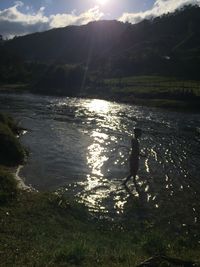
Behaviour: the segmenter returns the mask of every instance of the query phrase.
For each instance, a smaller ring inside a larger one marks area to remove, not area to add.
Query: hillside
[[[110,60],[109,64],[111,69],[116,68],[118,66],[123,75],[124,73],[133,75],[144,74],[161,74],[188,77],[198,77],[198,74],[196,70],[200,63],[200,30],[198,26],[200,22],[200,7],[188,6],[182,9],[170,14],[150,20],[145,20],[135,25],[130,25],[122,35],[119,42],[115,46],[110,54]]]
[[[38,61],[54,63],[68,63],[66,64],[78,63],[87,61],[88,57],[89,56],[93,58],[99,55],[110,48],[119,40],[122,33],[126,28],[126,25],[120,22],[114,21],[100,21],[98,22],[92,22],[86,25],[80,26],[70,26],[62,28],[54,29],[44,32],[40,33],[36,33],[21,37],[15,38],[5,44],[8,49],[11,50],[21,56],[24,60],[33,61]]]
[[[145,20],[135,25],[113,21],[102,21],[92,22],[86,25],[80,26],[70,26],[63,28],[55,29],[40,33],[36,33],[21,37],[18,37],[4,43],[4,49],[18,55],[22,60],[34,62],[40,62],[62,64],[80,64],[91,66],[92,71],[97,70],[110,76],[144,75],[148,74],[152,75],[170,75],[194,78],[198,78],[198,67],[200,63],[200,7],[194,6],[188,6],[174,12],[151,20]]]

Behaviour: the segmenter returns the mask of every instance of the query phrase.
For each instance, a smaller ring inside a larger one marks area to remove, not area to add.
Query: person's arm
[[[120,145],[119,148],[123,148],[130,149],[128,147],[124,145]]]
[[[146,158],[147,158],[147,156],[142,150],[139,155],[141,156],[139,157]]]

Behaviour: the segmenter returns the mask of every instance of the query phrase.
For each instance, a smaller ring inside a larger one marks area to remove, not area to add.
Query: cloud
[[[32,14],[28,13],[26,14],[20,11],[19,12],[19,8],[23,6],[23,2],[17,1],[14,6],[11,7],[3,10],[0,10],[0,34],[9,38],[14,36],[17,35],[23,35],[28,33],[37,31],[41,31],[49,29],[49,20],[43,13],[44,9],[42,6],[36,13],[32,13]]]
[[[51,15],[50,18],[50,25],[52,28],[59,27],[63,27],[67,25],[79,25],[86,24],[91,21],[98,20],[102,18],[104,14],[101,12],[100,11],[98,6],[94,6],[96,7],[92,8],[85,12],[80,14],[81,15],[76,15],[75,11],[74,11],[70,14],[61,14]]]
[[[186,5],[192,4],[193,5],[200,5],[200,0],[156,0],[153,6],[153,8],[144,12],[134,13],[123,13],[121,17],[117,20],[125,22],[136,23],[144,19],[150,19],[150,18],[159,16],[167,13],[172,12]]]
[[[17,35],[23,35],[35,32],[48,30],[52,28],[60,27],[64,27],[70,25],[79,25],[86,24],[91,21],[100,20],[104,15],[100,10],[99,6],[96,6],[80,14],[77,14],[75,9],[70,13],[57,14],[48,16],[44,15],[45,8],[41,7],[37,12],[33,12],[29,6],[24,6],[24,3],[20,1],[15,1],[14,5],[6,9],[0,10],[0,34],[6,37],[11,38]],[[118,20],[125,22],[127,21],[132,23],[136,23],[144,19],[148,19],[154,17],[159,16],[166,13],[171,12],[187,4],[200,5],[200,0],[156,0],[152,8],[144,12],[134,13],[123,13]],[[50,2],[53,0],[44,0],[44,2]]]
[[[7,38],[11,38],[17,35],[24,35],[30,33],[47,30],[52,28],[68,26],[69,25],[82,25],[94,20],[98,20],[102,18],[103,14],[97,6],[86,11],[78,15],[74,11],[70,14],[65,13],[61,14],[46,16],[44,14],[45,7],[41,7],[36,13],[29,11],[31,9],[26,9],[27,14],[20,10],[24,4],[20,1],[16,1],[14,5],[6,9],[0,11],[0,34]]]

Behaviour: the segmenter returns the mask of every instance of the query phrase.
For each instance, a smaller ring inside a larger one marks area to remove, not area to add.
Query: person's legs
[[[139,194],[140,190],[139,191],[139,187],[136,180],[136,174],[131,175],[133,176],[133,183],[138,194]]]
[[[136,174],[133,174],[133,181],[136,191],[137,191],[138,186],[136,180]]]
[[[132,175],[130,175],[132,174],[128,175],[126,179],[123,183],[125,185],[130,179]]]

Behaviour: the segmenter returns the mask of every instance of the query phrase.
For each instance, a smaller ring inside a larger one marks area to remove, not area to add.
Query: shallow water
[[[19,121],[20,125],[29,130],[20,139],[30,152],[28,161],[20,173],[27,185],[31,185],[38,190],[57,190],[61,188],[66,194],[75,195],[82,201],[88,204],[91,209],[109,212],[122,213],[131,193],[137,197],[138,193],[131,181],[129,185],[130,193],[121,185],[122,181],[128,174],[128,159],[131,137],[134,126],[142,129],[143,133],[140,143],[141,150],[147,157],[140,160],[140,168],[137,178],[137,183],[146,201],[156,208],[163,208],[167,205],[171,212],[178,209],[182,215],[181,223],[197,223],[199,211],[200,181],[199,171],[200,153],[200,116],[196,114],[178,113],[154,108],[140,107],[124,104],[120,104],[102,100],[50,97],[39,96],[30,94],[12,94],[0,93],[0,110],[10,113]]]

